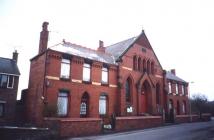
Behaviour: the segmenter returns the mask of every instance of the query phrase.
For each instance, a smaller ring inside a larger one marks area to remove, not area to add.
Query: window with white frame
[[[0,88],[13,88],[14,84],[14,76],[12,75],[7,75],[1,74],[0,77]]]
[[[8,80],[7,87],[9,88],[13,88],[14,82],[14,76],[10,75],[8,76]]]
[[[68,59],[62,59],[61,64],[61,72],[60,77],[64,79],[69,79],[70,77],[70,60]]]
[[[185,102],[183,100],[182,107],[182,111],[185,115],[186,112],[186,109]]]
[[[99,99],[99,114],[101,115],[105,115],[106,114],[107,106],[107,99],[105,98],[108,98],[104,95],[101,95]]]
[[[177,87],[175,87],[176,89],[176,94],[178,94],[178,84],[174,85]]]
[[[185,95],[185,87],[186,86],[182,85],[182,94]]]
[[[57,106],[58,110],[57,108],[58,114],[60,116],[66,116],[68,112],[68,92],[64,91],[60,91],[58,95]]]
[[[106,83],[104,84],[108,83],[108,69],[104,67],[102,69],[102,83]]]
[[[169,88],[168,93],[168,94],[172,93],[171,82],[168,82],[168,90]]]
[[[90,75],[91,77],[91,68],[90,64],[84,63],[83,68],[83,81],[85,81],[89,82],[91,79]]]

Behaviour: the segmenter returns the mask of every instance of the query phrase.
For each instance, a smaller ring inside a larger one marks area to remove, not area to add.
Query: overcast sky
[[[210,100],[214,100],[214,86],[213,82],[214,76],[214,66],[213,62],[214,58],[213,50],[214,46],[214,0],[104,0],[15,0],[0,0],[0,56],[11,58],[13,50],[17,49],[19,53],[18,65],[21,72],[19,88],[19,93],[28,86],[30,59],[38,53],[39,37],[41,26],[43,21],[48,21],[50,33],[49,45],[60,42],[63,38],[71,42],[95,49],[98,47],[98,40],[103,40],[105,45],[109,45],[128,38],[139,35],[143,28],[149,40],[164,69],[168,70],[174,68],[176,69],[176,74],[183,79],[189,82],[195,82],[190,84],[190,94],[201,93],[206,95]]]

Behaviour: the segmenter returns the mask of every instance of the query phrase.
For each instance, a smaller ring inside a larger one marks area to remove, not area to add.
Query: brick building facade
[[[102,41],[99,41],[99,46],[97,50],[94,50],[71,43],[64,40],[60,43],[53,46],[48,47],[48,22],[43,22],[43,29],[40,35],[39,53],[34,57],[31,60],[29,83],[27,98],[27,116],[30,121],[38,124],[42,124],[44,116],[49,116],[63,118],[108,118],[113,115],[122,117],[127,116],[131,117],[137,116],[162,115],[164,109],[167,114],[169,112],[169,101],[177,102],[177,98],[182,98],[179,103],[180,107],[183,100],[187,105],[188,99],[186,96],[175,96],[168,93],[168,81],[175,81],[178,79],[172,79],[163,69],[152,47],[143,31],[136,37],[131,38],[106,47]],[[185,91],[186,93],[188,84],[185,82]],[[186,105],[184,111],[188,110]],[[180,85],[183,81],[178,81]]]
[[[12,124],[14,122],[15,118],[15,114],[16,102],[18,87],[20,73],[17,65],[18,55],[17,51],[16,50],[13,54],[13,58],[12,59],[0,57],[0,125],[8,124]]]

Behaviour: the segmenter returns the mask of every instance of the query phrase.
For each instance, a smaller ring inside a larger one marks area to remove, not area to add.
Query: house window
[[[105,115],[106,114],[107,106],[107,102],[106,98],[108,98],[104,95],[101,95],[99,99],[99,114],[101,115]]]
[[[131,93],[130,84],[130,80],[128,78],[125,84],[125,90],[126,98],[126,102],[130,102],[131,100],[131,95],[130,91]]]
[[[91,69],[91,68],[90,64],[84,63],[83,68],[83,81],[87,81],[88,83],[90,81]]]
[[[178,94],[178,84],[176,84],[176,94]]]
[[[168,90],[169,88],[168,93],[168,94],[172,93],[171,82],[168,82]]]
[[[102,67],[102,83],[106,83],[104,84],[108,83],[108,69],[104,67],[103,69]]]
[[[70,77],[70,60],[68,59],[62,59],[61,64],[61,73],[60,77],[64,79],[69,79]]]
[[[0,75],[0,87],[3,88],[7,88],[7,86],[8,76],[6,75]]]
[[[183,115],[184,114],[186,114],[186,106],[185,101],[183,101],[182,108]]]
[[[4,103],[0,103],[0,117],[3,117],[4,115]]]
[[[8,80],[7,87],[9,88],[13,88],[14,82],[14,76],[10,75],[8,76]]]
[[[185,87],[186,86],[182,85],[182,94],[185,95]]]
[[[68,92],[64,91],[60,91],[58,95],[58,99],[57,103],[58,113],[59,116],[66,116],[68,113]]]
[[[14,82],[14,76],[10,75],[0,75],[0,88],[13,88]]]

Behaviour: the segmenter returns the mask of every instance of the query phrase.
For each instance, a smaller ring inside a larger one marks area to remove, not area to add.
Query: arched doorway
[[[89,96],[87,92],[85,92],[82,97],[81,99],[80,110],[80,117],[88,117],[89,115]]]
[[[147,80],[145,81],[144,82],[141,89],[141,106],[142,104],[141,109],[142,107],[141,112],[142,113],[151,113],[152,109],[152,92],[151,87],[148,81]]]

